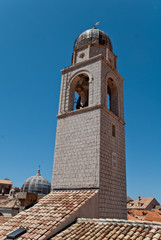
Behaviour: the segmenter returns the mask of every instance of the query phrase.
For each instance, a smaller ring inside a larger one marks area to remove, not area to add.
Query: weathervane
[[[97,25],[98,26],[100,23],[101,22],[98,22],[94,23],[94,27],[95,29]]]

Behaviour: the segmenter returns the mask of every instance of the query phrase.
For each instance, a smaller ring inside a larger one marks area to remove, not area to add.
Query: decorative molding
[[[62,74],[78,68],[78,67],[83,66],[88,63],[92,62],[96,60],[102,59],[109,67],[122,81],[125,81],[123,77],[118,73],[116,69],[111,66],[111,65],[105,58],[102,54],[100,54],[98,55],[93,57],[81,62],[74,65],[68,67],[62,70],[61,69]]]
[[[63,118],[65,117],[79,114],[90,111],[97,109],[102,109],[108,113],[114,118],[119,121],[122,125],[125,125],[125,122],[123,121],[117,116],[105,107],[102,105],[94,105],[96,106],[86,107],[81,109],[75,110],[65,113],[57,115],[57,117],[58,119]]]

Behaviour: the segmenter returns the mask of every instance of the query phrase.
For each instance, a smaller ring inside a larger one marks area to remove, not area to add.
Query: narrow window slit
[[[116,135],[115,126],[116,125],[112,124],[112,136],[115,137]]]

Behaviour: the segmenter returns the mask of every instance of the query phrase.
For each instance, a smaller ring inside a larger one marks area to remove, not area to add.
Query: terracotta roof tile
[[[9,216],[0,216],[0,225],[6,222],[12,218],[11,216],[7,217]]]
[[[68,219],[69,219],[71,214],[76,213],[83,204],[94,196],[97,192],[97,190],[72,190],[70,191],[55,191],[42,198],[39,202],[29,209],[25,211],[21,212],[7,222],[0,226],[0,238],[1,240],[5,239],[7,234],[21,227],[27,229],[27,232],[20,237],[19,236],[19,240],[30,240],[30,239],[34,240],[38,239],[40,240],[45,238],[49,234],[50,234],[58,227]]]
[[[127,208],[130,209],[137,209],[148,210],[149,208],[149,211],[151,207],[151,209],[153,208],[157,205],[159,205],[158,201],[154,198],[143,198],[139,197],[138,199],[131,201],[127,203]]]
[[[132,210],[128,210],[127,217],[128,220],[143,221],[150,221],[161,222],[161,211],[157,210],[158,209],[148,210],[140,210],[130,209]]]
[[[109,219],[100,219],[96,220],[90,219],[78,219],[78,221],[67,229],[63,231],[50,239],[53,240],[79,240],[83,239],[90,240],[122,240],[120,239],[127,240],[154,240],[161,239],[161,225],[155,225],[147,222],[141,223],[136,222],[132,221],[128,221]]]

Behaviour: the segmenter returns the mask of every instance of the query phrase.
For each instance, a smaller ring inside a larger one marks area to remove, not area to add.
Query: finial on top
[[[96,29],[96,25],[97,27],[100,23],[101,22],[96,22],[95,24],[94,22],[94,27],[92,28]]]
[[[40,176],[40,164],[39,167],[37,175]]]

